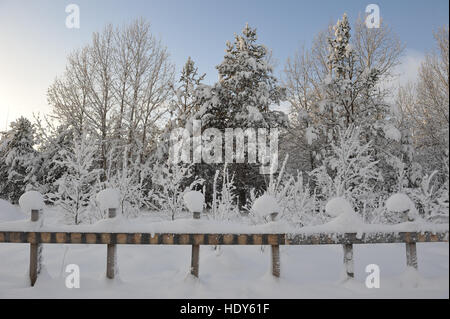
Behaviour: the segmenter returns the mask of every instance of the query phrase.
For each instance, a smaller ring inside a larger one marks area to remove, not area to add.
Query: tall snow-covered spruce
[[[360,133],[359,138],[362,144],[371,143],[373,150],[373,158],[378,161],[377,166],[382,170],[386,184],[389,180],[388,176],[393,173],[393,169],[389,164],[389,159],[399,152],[402,134],[395,126],[395,119],[389,105],[386,101],[386,92],[380,88],[380,70],[367,64],[358,63],[359,58],[351,42],[351,28],[346,14],[333,26],[334,34],[328,40],[328,50],[327,63],[328,73],[321,86],[320,93],[321,97],[311,109],[309,116],[311,124],[306,131],[309,144],[315,144],[316,156],[322,160],[328,153],[333,143],[337,142],[339,138],[339,130],[345,131],[348,127],[356,127]],[[378,185],[382,187],[389,187],[396,181],[392,181],[389,185]]]
[[[269,52],[265,46],[257,43],[256,29],[253,29],[246,24],[241,35],[236,35],[233,43],[227,41],[225,59],[216,67],[219,74],[219,81],[210,87],[205,86],[198,90],[198,99],[201,105],[199,110],[192,119],[200,119],[202,123],[202,129],[215,128],[223,132],[228,128],[239,128],[243,130],[250,128],[274,128],[286,126],[286,118],[283,113],[270,110],[271,105],[280,103],[285,97],[285,90],[277,84],[277,80],[273,74],[273,68],[269,61]],[[264,178],[259,173],[257,164],[229,163],[228,167],[230,174],[235,176],[236,190],[239,195],[240,205],[245,205],[250,188],[255,187],[261,190],[264,184]],[[222,164],[201,164],[202,169],[196,169],[196,172],[203,172],[203,176],[207,182],[207,193],[212,193],[212,181],[217,169],[223,171]]]
[[[35,177],[37,165],[36,151],[33,147],[35,144],[35,131],[31,121],[21,116],[19,119],[11,123],[11,128],[0,142],[0,177],[2,182],[0,184],[0,197],[8,200],[13,203],[17,203],[19,198],[27,189],[27,187],[33,187],[36,182]]]

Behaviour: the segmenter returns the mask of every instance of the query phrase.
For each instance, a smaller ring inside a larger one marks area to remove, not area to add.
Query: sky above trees
[[[184,1],[179,0],[149,1],[135,1],[131,4],[124,1],[49,1],[22,1],[0,0],[0,130],[4,130],[7,124],[21,115],[31,117],[32,112],[48,112],[46,92],[53,79],[64,70],[67,54],[91,40],[92,33],[101,30],[107,22],[119,26],[139,16],[146,18],[152,25],[153,33],[162,38],[179,72],[188,56],[192,57],[201,73],[206,73],[206,83],[214,83],[217,79],[216,67],[222,60],[225,50],[225,42],[233,39],[233,33],[239,33],[246,22],[258,29],[259,41],[271,49],[277,64],[275,75],[281,74],[287,57],[292,56],[301,45],[309,47],[315,34],[347,12],[350,21],[354,21],[370,2],[364,1],[255,1],[208,1],[204,0]],[[448,24],[448,1],[437,0],[432,2],[420,1],[377,1],[383,18],[393,29],[405,44],[407,49],[403,58],[403,65],[398,69],[403,81],[416,76],[416,70],[425,53],[434,47],[432,32],[442,25]],[[65,8],[70,2],[80,6],[80,29],[67,29],[65,25],[66,13]]]

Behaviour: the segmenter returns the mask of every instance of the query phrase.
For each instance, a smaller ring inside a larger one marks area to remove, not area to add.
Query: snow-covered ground
[[[338,245],[310,246],[281,246],[281,277],[275,280],[270,273],[270,247],[252,246],[223,246],[217,251],[211,246],[201,246],[200,259],[200,276],[197,280],[189,274],[191,246],[170,246],[118,245],[118,260],[119,276],[113,280],[106,279],[106,245],[43,245],[43,270],[34,287],[30,287],[28,278],[29,244],[0,244],[0,298],[449,298],[449,243],[423,243],[417,245],[419,272],[406,268],[405,244],[354,245],[355,280],[343,281],[343,249]],[[80,268],[80,288],[68,289],[65,285],[65,266],[76,263]],[[366,275],[365,269],[368,264],[377,264],[380,268],[380,288],[365,288]],[[58,221],[59,212],[51,209],[46,212],[46,224],[55,225]],[[1,226],[29,222],[25,221],[10,222],[15,217],[10,214],[7,221],[0,222]],[[152,220],[168,227],[162,215],[153,215]]]
[[[27,275],[29,251],[29,246],[25,244],[0,244],[0,298],[449,298],[449,243],[426,243],[418,245],[419,274],[407,270],[405,264],[405,246],[400,244],[356,245],[354,249],[355,267],[355,280],[342,283],[342,248],[338,246],[301,246],[281,247],[281,277],[277,280],[270,275],[270,249],[257,246],[222,246],[218,253],[209,246],[202,246],[200,254],[200,278],[195,280],[189,273],[191,250],[189,246],[118,246],[119,277],[113,280],[105,279],[106,247],[102,245],[45,245],[43,252],[45,269],[38,279],[34,287],[30,287]],[[69,264],[77,264],[80,268],[80,288],[67,289],[65,285],[65,267]],[[365,287],[365,266],[373,263],[380,267],[380,289]]]

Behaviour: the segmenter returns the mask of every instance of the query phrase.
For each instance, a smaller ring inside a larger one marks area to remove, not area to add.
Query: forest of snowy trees
[[[421,64],[417,81],[398,87],[394,84],[404,45],[389,26],[383,23],[379,29],[367,29],[362,20],[350,22],[345,14],[336,24],[317,34],[310,47],[299,50],[285,63],[283,75],[275,77],[271,50],[258,42],[256,30],[247,25],[232,41],[226,43],[224,61],[217,61],[218,81],[210,86],[204,83],[205,76],[190,57],[177,75],[167,48],[153,35],[149,24],[141,19],[122,27],[106,26],[102,32],[93,33],[92,42],[70,54],[65,69],[48,88],[47,98],[52,110],[51,114],[30,119],[22,117],[11,123],[9,130],[0,135],[0,197],[15,204],[25,191],[36,190],[43,194],[48,204],[60,208],[66,215],[67,224],[92,223],[104,217],[94,196],[103,188],[119,189],[122,214],[130,218],[136,217],[144,210],[165,211],[172,220],[184,209],[183,194],[191,189],[204,191],[206,198],[206,216],[222,220],[238,218],[250,212],[255,197],[268,193],[274,196],[282,209],[280,217],[298,226],[319,224],[327,219],[324,208],[329,198],[340,197],[347,199],[365,222],[391,223],[395,220],[385,206],[386,200],[394,193],[406,194],[414,203],[421,218],[434,222],[448,221],[449,161],[449,26],[434,31],[435,45]],[[261,175],[256,163],[184,163],[174,164],[169,161],[170,134],[173,129],[183,127],[192,132],[193,120],[201,120],[203,130],[213,127],[224,133],[225,129],[279,128],[279,169],[275,174]],[[286,114],[273,108],[281,103],[290,106]]]

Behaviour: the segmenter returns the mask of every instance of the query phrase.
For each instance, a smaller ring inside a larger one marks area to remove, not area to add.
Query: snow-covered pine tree
[[[37,175],[39,186],[41,193],[53,193],[57,192],[58,186],[55,182],[62,177],[67,170],[67,167],[62,162],[64,158],[64,154],[69,150],[73,149],[74,145],[74,139],[76,134],[74,129],[65,125],[58,126],[55,129],[41,126],[39,120],[37,124],[38,130],[38,142],[39,146],[38,150],[41,161]]]
[[[211,87],[201,86],[198,91],[198,99],[201,103],[201,107],[193,119],[202,119],[202,129],[213,127],[223,131],[227,128],[240,128],[244,130],[248,128],[272,128],[286,126],[286,117],[283,113],[270,110],[270,106],[283,100],[286,92],[277,84],[277,80],[273,75],[273,69],[268,60],[268,49],[263,45],[257,43],[256,29],[249,28],[248,23],[244,28],[241,35],[236,35],[233,43],[227,42],[226,53],[222,62],[216,67],[219,74],[219,81]],[[260,189],[264,186],[264,178],[259,173],[257,165],[251,164],[237,164],[229,163],[228,167],[231,175],[235,175],[236,189],[239,194],[240,205],[245,205],[247,195],[249,190],[253,187]],[[195,171],[207,181],[207,194],[212,192],[212,181],[216,171],[222,171],[223,164],[214,165],[202,164],[196,166]]]
[[[0,145],[0,197],[5,199],[13,203],[17,203],[19,198],[27,189],[27,187],[33,187],[36,182],[35,177],[37,164],[36,151],[33,147],[35,144],[34,136],[35,132],[32,123],[24,117],[22,117],[11,123],[11,129],[7,131]]]
[[[278,112],[271,111],[269,107],[273,104],[277,104],[284,99],[285,95],[284,89],[277,84],[277,80],[273,75],[273,68],[268,62],[268,51],[265,46],[257,43],[256,29],[252,29],[247,24],[244,28],[241,35],[235,35],[234,43],[226,42],[227,49],[223,61],[216,67],[219,74],[219,81],[211,88],[211,92],[207,92],[209,98],[197,115],[204,121],[204,127],[226,128],[231,127],[245,128],[250,127],[273,127],[285,124],[285,117]]]
[[[73,149],[65,150],[62,154],[62,159],[57,163],[65,168],[65,174],[54,183],[58,187],[56,193],[50,193],[46,195],[54,204],[62,208],[66,215],[67,222],[73,224],[79,224],[83,222],[90,222],[89,210],[91,207],[92,200],[99,189],[98,188],[101,170],[94,167],[95,160],[98,156],[98,148],[88,134],[84,133],[82,136],[75,139]]]
[[[196,95],[196,89],[200,86],[206,75],[206,74],[199,75],[197,66],[189,56],[182,70],[178,83],[178,88],[172,85],[172,89],[174,92],[175,100],[172,101],[170,109],[171,117],[175,123],[172,123],[171,128],[176,127],[184,127],[187,120],[195,114],[200,109]]]

